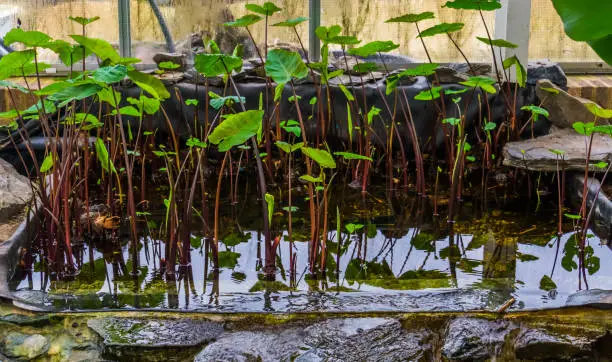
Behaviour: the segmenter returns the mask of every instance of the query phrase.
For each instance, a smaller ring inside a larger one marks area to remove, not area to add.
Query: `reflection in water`
[[[555,224],[550,222],[547,211],[539,215],[493,210],[477,220],[466,203],[453,231],[433,216],[430,202],[421,198],[390,196],[383,191],[365,195],[347,188],[339,188],[334,193],[333,209],[338,205],[341,217],[341,232],[337,233],[335,219],[328,236],[326,277],[315,278],[308,273],[308,245],[307,208],[298,203],[299,211],[294,213],[294,249],[287,240],[287,234],[280,225],[287,225],[284,213],[275,213],[276,226],[284,235],[278,249],[275,278],[271,281],[263,278],[261,225],[256,210],[247,206],[257,204],[255,197],[246,197],[234,204],[231,199],[223,200],[218,271],[213,268],[210,259],[211,239],[192,235],[191,264],[178,267],[175,280],[167,280],[163,255],[164,242],[151,237],[143,238],[138,253],[140,264],[137,275],[132,273],[132,260],[127,241],[98,240],[92,245],[86,243],[74,248],[81,273],[70,280],[60,280],[41,269],[39,256],[35,255],[29,270],[24,269],[11,284],[18,297],[27,301],[60,309],[138,308],[163,308],[189,310],[276,311],[323,310],[420,310],[424,308],[471,309],[496,308],[512,297],[519,301],[513,308],[532,308],[562,306],[568,296],[578,289],[578,267],[575,241],[571,234],[550,238],[556,231]],[[610,250],[595,237],[590,237],[591,262],[586,261],[589,286],[593,288],[612,288],[610,270],[599,269],[598,261],[610,259]],[[291,276],[290,257],[294,256],[295,276]],[[443,293],[442,304],[438,304],[435,293]],[[455,302],[445,293],[458,293]]]
[[[416,29],[408,24],[385,24],[384,20],[403,14],[433,11],[437,19],[425,22],[422,26],[430,26],[440,22],[465,22],[465,29],[454,36],[472,62],[490,61],[490,51],[488,47],[474,38],[485,34],[478,12],[458,11],[441,7],[447,0],[322,0],[322,25],[337,24],[343,26],[347,34],[354,35],[365,42],[376,40],[391,40],[401,45],[398,52],[423,62],[427,58],[417,37]],[[3,0],[0,5],[0,34],[16,24],[17,18],[22,19],[25,29],[45,31],[54,37],[67,39],[68,34],[80,33],[79,25],[68,20],[68,16],[102,17],[101,21],[89,25],[89,35],[113,42],[118,40],[118,26],[117,1],[110,0]],[[244,5],[247,1],[207,0],[160,0],[161,12],[167,21],[174,38],[180,45],[186,42],[192,33],[201,32],[212,37],[219,31],[225,31],[221,23],[245,14]],[[530,59],[548,58],[554,61],[599,61],[598,57],[586,44],[574,42],[564,34],[563,25],[549,0],[533,0],[531,28]],[[148,61],[155,52],[163,51],[163,35],[146,0],[132,0],[131,4],[133,49],[134,55]],[[445,36],[426,39],[434,60],[439,62],[454,61],[463,61],[460,55]],[[284,19],[308,15],[308,0],[280,0],[275,2],[284,10],[275,18]],[[270,27],[270,42],[298,42],[294,35],[279,28]],[[263,42],[264,36],[264,24],[256,24],[252,30],[256,39]],[[486,12],[485,18],[490,29],[494,28],[494,13]],[[307,26],[300,26],[300,37],[308,44]]]

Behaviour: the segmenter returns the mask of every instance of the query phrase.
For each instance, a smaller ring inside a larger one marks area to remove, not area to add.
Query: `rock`
[[[30,201],[32,197],[32,191],[31,186],[26,177],[19,174],[12,165],[3,159],[0,159],[0,222],[5,222],[12,218],[24,210],[24,208]]]
[[[268,327],[263,329],[228,333],[215,342],[204,348],[196,357],[196,361],[222,360],[227,361],[272,361],[283,360],[306,361],[356,361],[377,360],[386,361],[431,359],[433,355],[432,346],[427,342],[430,338],[430,333],[424,330],[406,331],[397,320],[382,318],[348,318],[344,319],[333,319],[315,323],[307,326],[301,326],[297,323],[283,328]]]
[[[521,141],[507,143],[503,148],[504,166],[516,167],[534,171],[557,172],[557,156],[549,150],[553,149],[564,151],[563,160],[559,155],[559,169],[578,171],[584,171],[586,163],[586,150],[584,137],[571,129],[554,130],[551,134]],[[593,140],[590,161],[590,170],[595,171],[606,171],[592,165],[602,162],[612,162],[612,138],[595,133]]]
[[[609,290],[591,289],[577,292],[569,296],[566,302],[566,306],[576,307],[581,306],[588,306],[600,308],[604,308],[608,309],[612,308],[612,291]]]
[[[510,332],[518,327],[506,321],[491,321],[483,319],[469,318],[458,318],[451,321],[447,329],[444,337],[445,341],[441,352],[443,356],[451,360],[482,360],[492,358],[499,355],[502,347],[505,342],[506,337]]]
[[[13,332],[6,336],[4,340],[4,352],[8,357],[22,358],[30,360],[42,355],[47,352],[49,345],[47,338],[39,334],[29,335],[16,332]]]
[[[469,76],[488,76],[492,77],[493,68],[491,64],[471,64],[472,67],[465,63],[453,63],[448,65],[448,67],[460,73],[466,74]]]
[[[159,67],[160,63],[165,62],[171,62],[179,66],[179,68],[174,69],[170,69],[167,71],[172,71],[181,72],[186,70],[187,61],[186,60],[186,55],[181,53],[158,53],[153,56],[153,60]]]
[[[107,318],[91,319],[86,324],[103,338],[104,354],[114,359],[129,360],[136,358],[146,352],[149,361],[182,360],[188,358],[197,352],[197,347],[216,338],[224,332],[221,324],[202,320],[196,320],[187,318],[181,319],[138,319],[106,317]]]
[[[566,336],[558,336],[550,334],[545,331],[537,329],[529,329],[520,332],[514,344],[516,358],[523,360],[572,360],[582,357],[588,357],[590,350],[588,340]]]
[[[573,96],[566,92],[548,79],[537,80],[536,91],[537,97],[540,99],[542,107],[549,111],[550,116],[548,117],[552,124],[560,128],[571,128],[574,122],[581,122],[586,123],[595,121],[595,116],[587,109],[586,104],[596,104],[589,100]],[[599,119],[597,124],[609,124],[608,120]],[[555,89],[558,94],[554,94],[544,89],[549,88]]]
[[[441,66],[436,69],[436,73],[437,79],[441,84],[448,83],[456,83],[463,82],[468,80],[469,76],[458,72],[454,69],[449,67]]]
[[[532,85],[536,85],[537,81],[545,79],[549,80],[556,85],[563,89],[567,89],[567,78],[563,70],[559,64],[545,60],[541,61],[529,62],[527,66],[527,84]]]
[[[47,314],[40,314],[28,315],[12,313],[7,315],[0,317],[0,321],[15,324],[21,326],[27,326],[40,327],[51,324],[51,317]]]
[[[590,226],[595,234],[599,236],[602,242],[612,246],[612,204],[611,195],[606,193],[599,180],[594,177],[589,177],[587,188],[587,208],[593,207],[593,212]],[[569,185],[569,197],[571,202],[575,209],[579,209],[582,205],[584,186],[584,174],[575,174],[570,176]]]

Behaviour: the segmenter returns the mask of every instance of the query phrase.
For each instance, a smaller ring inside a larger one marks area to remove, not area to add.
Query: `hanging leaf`
[[[491,45],[496,47],[505,48],[509,48],[514,49],[519,47],[515,44],[503,39],[491,39],[484,37],[477,37],[478,40],[488,45]]]
[[[133,70],[128,72],[128,76],[135,84],[155,98],[160,100],[164,100],[170,98],[170,94],[163,83],[159,79],[152,75],[147,74],[137,71]]]
[[[110,159],[106,146],[104,142],[101,138],[96,138],[95,148],[97,157],[103,169],[107,172],[111,172],[116,173],[116,170],[114,165]]]
[[[332,156],[326,150],[322,150],[308,147],[303,147],[301,150],[304,155],[318,163],[320,167],[333,169],[336,168],[336,163]]]
[[[301,79],[308,75],[308,70],[301,57],[297,52],[293,52],[282,49],[273,49],[268,52],[268,56],[265,65],[266,74],[279,84],[283,84],[289,82],[292,78]]]
[[[213,130],[208,139],[211,143],[219,145],[219,151],[224,152],[234,147],[242,144],[252,137],[256,135],[259,128],[262,123],[264,112],[257,110],[251,110],[243,112],[224,116],[224,120]]]
[[[443,7],[466,10],[476,10],[491,11],[499,9],[502,7],[501,3],[497,0],[456,0],[452,1],[448,1]]]
[[[354,96],[352,94],[343,84],[339,84],[338,86],[349,102],[355,100]]]
[[[378,108],[373,106],[370,110],[367,115],[368,125],[371,125],[374,117],[380,114],[381,110],[381,109]]]
[[[408,14],[393,18],[386,21],[384,22],[389,23],[416,23],[421,21],[430,19],[434,19],[435,17],[433,12],[422,12],[424,13],[414,14]]]
[[[343,157],[344,159],[349,160],[362,160],[373,161],[372,158],[358,154],[353,153],[349,152],[335,152],[334,155]]]
[[[272,219],[274,212],[275,201],[274,196],[268,193],[266,193],[265,196],[265,200],[267,205],[268,215],[268,221],[271,225],[272,222]]]
[[[281,27],[294,27],[304,22],[310,20],[306,17],[300,17],[292,19],[291,19],[281,22],[272,25],[272,26]]]
[[[504,69],[508,69],[514,65],[516,72],[517,84],[521,87],[525,87],[527,80],[527,71],[516,56],[513,56],[508,58],[503,61],[503,65]]]
[[[53,168],[55,161],[53,155],[54,154],[48,154],[44,159],[40,167],[40,172],[44,174],[51,170]]]
[[[265,2],[262,6],[254,4],[246,4],[245,7],[247,10],[266,16],[270,16],[277,12],[281,11],[282,9],[276,6],[274,3],[270,2]]]
[[[254,24],[259,22],[259,21],[263,20],[263,18],[257,15],[253,14],[248,14],[244,16],[235,20],[236,21],[228,22],[224,23],[224,26],[231,27],[247,27]]]
[[[194,63],[195,69],[200,73],[207,77],[214,77],[220,75],[224,75],[233,71],[241,68],[243,63],[243,59],[233,56],[218,54],[198,54],[195,58]]]
[[[51,37],[41,32],[37,31],[25,31],[20,28],[12,28],[4,37],[4,43],[7,47],[15,43],[21,43],[27,47],[42,47],[49,43]]]
[[[421,37],[421,38],[434,36],[441,34],[448,34],[454,32],[459,31],[463,29],[464,25],[463,23],[442,23],[422,31],[417,37]]]

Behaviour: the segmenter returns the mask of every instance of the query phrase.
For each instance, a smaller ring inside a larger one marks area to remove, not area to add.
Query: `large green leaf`
[[[62,40],[56,40],[46,44],[44,47],[51,50],[59,55],[60,59],[65,66],[70,66],[76,64],[86,57],[92,54],[91,50],[82,46],[78,44],[74,45]]]
[[[490,45],[503,48],[510,48],[514,49],[519,47],[515,44],[503,39],[491,39],[484,37],[477,37],[478,40],[488,45]]]
[[[97,69],[93,72],[92,77],[96,81],[108,84],[116,83],[121,81],[127,76],[128,70],[126,66],[120,64],[118,65],[102,67]]]
[[[244,16],[235,20],[236,21],[228,22],[224,23],[224,26],[231,27],[247,27],[256,23],[262,20],[263,18],[257,15],[253,14],[248,14]]]
[[[247,10],[266,16],[270,16],[277,12],[281,11],[282,9],[275,5],[274,3],[270,2],[265,2],[262,6],[255,4],[246,4],[245,7]]]
[[[278,27],[294,27],[304,22],[310,20],[306,17],[297,17],[299,18],[289,19],[285,21],[273,24],[273,26]]]
[[[424,13],[414,14],[407,14],[387,20],[386,23],[416,23],[420,21],[431,19],[434,19],[435,17],[433,12],[422,12]]]
[[[592,114],[599,118],[606,119],[612,119],[612,109],[605,109],[601,107],[595,103],[587,103],[585,106]]]
[[[515,55],[504,60],[503,63],[503,68],[508,69],[513,66],[515,66],[516,76],[517,82],[519,86],[524,87],[526,86],[527,78],[527,72],[525,68],[520,61]]]
[[[337,36],[330,38],[327,42],[331,44],[344,45],[355,45],[361,42],[361,41],[354,36]]]
[[[251,110],[243,112],[224,116],[224,120],[213,130],[208,139],[211,143],[219,145],[219,150],[223,152],[228,150],[235,146],[241,145],[250,138],[256,135],[263,119],[264,111],[256,110]]]
[[[297,52],[293,52],[281,49],[274,49],[269,51],[265,66],[266,74],[272,78],[276,83],[281,84],[287,83],[293,78],[301,79],[307,76],[308,70],[301,57]]]
[[[502,6],[499,0],[456,0],[452,1],[448,1],[443,7],[454,8],[452,9],[474,10],[493,11],[501,8]]]
[[[83,83],[70,86],[63,89],[50,95],[48,99],[57,101],[61,101],[59,107],[62,107],[67,104],[73,100],[81,100],[92,96],[98,93],[103,87],[98,84],[89,82],[91,83]]]
[[[28,47],[41,47],[47,44],[52,39],[48,35],[38,31],[25,31],[19,28],[14,28],[7,33],[4,38],[4,44],[8,46],[14,43],[21,43]]]
[[[25,50],[21,51],[12,52],[0,58],[0,79],[5,79],[17,75],[21,75],[20,72],[25,68],[33,66],[33,61],[35,57],[35,50]]]
[[[424,30],[419,34],[419,37],[429,37],[441,34],[446,34],[462,30],[465,24],[462,23],[442,23]]]
[[[301,151],[309,158],[313,160],[318,163],[320,167],[333,169],[336,168],[336,163],[330,153],[325,150],[322,150],[314,148],[306,147],[302,147]]]
[[[394,43],[393,41],[375,41],[362,45],[364,46],[353,48],[348,51],[348,54],[362,57],[366,57],[374,55],[381,53],[388,52],[399,48],[399,45]]]
[[[242,66],[242,59],[238,57],[221,54],[198,54],[195,58],[195,63],[194,65],[197,71],[208,77],[213,77],[225,74],[241,68]]]
[[[590,0],[583,0],[579,1],[571,0],[552,0],[554,6],[561,18],[565,27],[565,31],[570,38],[577,41],[585,41],[596,51],[601,58],[609,64],[612,64],[612,23],[610,20],[610,14],[612,14],[612,1]]]
[[[97,56],[103,61],[109,60],[111,63],[115,64],[120,63],[122,59],[115,49],[113,48],[111,44],[106,41],[101,39],[85,37],[80,35],[70,35],[70,37],[78,43],[87,48]]]
[[[170,94],[163,83],[157,78],[152,75],[147,74],[134,70],[127,73],[128,76],[135,84],[155,98],[160,100],[164,100],[170,98]]]

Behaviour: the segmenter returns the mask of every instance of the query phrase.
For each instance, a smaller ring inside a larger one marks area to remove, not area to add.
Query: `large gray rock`
[[[32,191],[31,186],[28,180],[25,176],[19,174],[12,165],[3,159],[0,158],[0,222],[4,222],[9,220],[19,213],[23,211],[25,206],[31,201],[32,195]]]
[[[606,193],[599,180],[595,177],[589,177],[587,187],[587,209],[593,209],[590,226],[595,234],[599,236],[602,242],[612,246],[612,204],[611,195]],[[585,181],[584,173],[571,175],[569,183],[569,198],[574,208],[578,210],[582,205]],[[612,185],[610,176],[608,174],[607,183]]]
[[[405,330],[399,321],[385,318],[348,318],[346,319],[333,319],[304,326],[295,325],[284,328],[271,327],[263,329],[230,333],[204,348],[196,357],[195,361],[276,361],[280,360],[309,361],[364,361],[377,360],[381,361],[432,360],[432,346],[428,343],[431,333],[423,330],[409,331]]]
[[[19,358],[31,360],[47,352],[49,345],[47,338],[39,334],[29,335],[16,332],[13,332],[5,337],[3,343],[3,352],[9,357]]]
[[[518,327],[513,324],[506,321],[491,321],[483,319],[469,318],[458,318],[451,321],[446,331],[444,344],[442,348],[442,355],[450,360],[466,361],[481,360],[489,359],[499,355],[507,337],[510,332]]]
[[[527,71],[528,75],[527,80],[527,84],[532,85],[536,85],[537,80],[547,79],[556,85],[563,89],[567,89],[567,78],[561,66],[557,63],[551,62],[547,60],[540,60],[542,61],[529,62],[527,66]]]
[[[586,165],[586,156],[585,137],[579,134],[572,129],[555,129],[551,134],[521,141],[507,143],[503,148],[504,165],[536,171],[556,172],[557,168],[557,158],[559,158],[559,169],[583,171]],[[598,134],[594,134],[590,158],[590,170],[595,171],[606,171],[592,165],[602,162],[612,162],[612,138]],[[552,148],[564,152],[563,159],[550,151]]]
[[[595,116],[587,109],[586,105],[596,103],[589,100],[573,96],[566,92],[549,80],[545,79],[537,81],[536,89],[536,93],[541,102],[541,106],[549,111],[550,115],[549,119],[552,124],[560,128],[571,128],[573,123],[578,122],[586,123],[595,121]],[[599,119],[597,124],[607,124],[608,120]],[[555,89],[554,94],[546,89]]]
[[[567,336],[562,336],[554,335],[542,330],[536,329],[529,329],[520,332],[515,342],[515,354],[517,359],[526,360],[569,360],[588,357],[590,353],[590,341],[585,338],[578,338]]]
[[[104,354],[110,358],[122,360],[132,360],[145,353],[148,361],[179,361],[189,357],[196,353],[199,346],[216,338],[224,332],[221,324],[212,322],[186,318],[180,319],[138,319],[106,317],[107,318],[91,319],[86,324],[103,338]]]
[[[578,307],[581,306],[588,306],[600,308],[604,308],[608,309],[612,308],[612,291],[608,290],[592,289],[590,290],[585,290],[577,292],[569,296],[566,302],[566,306]]]

